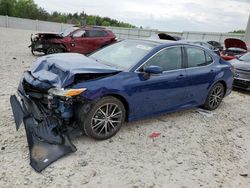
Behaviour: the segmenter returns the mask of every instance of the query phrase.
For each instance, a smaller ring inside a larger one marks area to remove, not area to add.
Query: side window
[[[212,63],[213,61],[213,60],[204,50],[197,48],[188,47],[186,48],[187,52],[188,67],[195,67],[204,66]]]
[[[205,52],[206,60],[206,65],[211,64],[213,61],[212,57]]]
[[[87,31],[87,37],[103,37],[107,35],[108,34],[104,31],[98,30],[91,30]]]
[[[85,30],[80,30],[76,31],[73,35],[73,37],[77,38],[78,37],[83,37],[85,34]]]
[[[165,71],[169,71],[172,70],[181,69],[182,67],[182,56],[181,47],[172,47],[174,48],[169,48],[162,51],[158,53],[154,56],[144,65],[143,69],[144,69],[152,65],[158,66],[162,68],[164,72]]]

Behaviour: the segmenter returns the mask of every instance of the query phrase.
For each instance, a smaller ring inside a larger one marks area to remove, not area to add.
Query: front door
[[[85,43],[86,37],[86,31],[84,29],[80,29],[73,33],[73,34],[71,38],[70,45],[70,50],[71,52],[75,52],[85,54],[88,49],[88,47]]]
[[[183,67],[182,51],[182,47],[170,47],[162,50],[155,55],[151,58],[141,67],[137,70],[138,77],[135,76],[131,82],[130,88],[132,88],[131,95],[136,100],[134,109],[136,114],[142,117],[144,116],[156,114],[169,111],[173,111],[182,107],[186,106],[188,101],[187,98],[188,95],[187,90],[187,76],[186,71]],[[153,65],[158,66],[163,69],[163,73],[155,75],[151,74],[148,78],[145,78],[145,74],[142,72],[146,68]]]

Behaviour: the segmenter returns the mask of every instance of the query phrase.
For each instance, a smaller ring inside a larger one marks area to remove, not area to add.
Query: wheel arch
[[[224,89],[224,97],[225,95],[227,90],[227,86],[225,81],[221,80],[216,80],[218,81],[212,82],[214,83],[209,86],[207,91],[208,91],[204,99],[204,103],[206,99],[209,93],[209,92],[213,86],[217,84],[217,83],[221,83],[224,87],[225,91]]]
[[[126,112],[125,117],[125,121],[128,121],[130,107],[128,102],[124,96],[118,94],[110,93],[112,94],[108,94],[101,96],[104,97],[110,96],[115,98],[121,101],[124,106]]]
[[[227,85],[225,81],[221,80],[217,82],[221,83],[223,85],[225,90],[224,91],[224,96],[225,96],[227,89]]]
[[[58,46],[62,49],[63,49],[64,52],[67,52],[67,50],[66,46],[62,43],[52,43],[51,47],[52,45],[57,46]]]
[[[220,80],[216,81],[212,86],[211,84],[210,90],[215,84],[220,83],[224,86],[224,96],[225,96],[227,89],[227,85],[225,81],[223,80]]]

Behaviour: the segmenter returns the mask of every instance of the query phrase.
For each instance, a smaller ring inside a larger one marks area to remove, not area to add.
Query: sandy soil
[[[104,141],[95,141],[84,136],[74,141],[78,151],[54,163],[40,174],[36,173],[29,165],[28,149],[25,135],[24,126],[16,132],[8,97],[15,93],[18,83],[23,71],[28,68],[35,58],[27,47],[30,41],[30,31],[0,28],[0,103],[0,187],[81,187],[178,187],[182,188],[197,187],[223,187],[227,188],[244,187],[250,187],[250,94],[242,91],[235,91],[223,101],[221,107],[208,116],[197,112],[197,108],[141,121],[126,124],[114,138]],[[148,137],[153,132],[161,133],[160,137],[153,139]]]

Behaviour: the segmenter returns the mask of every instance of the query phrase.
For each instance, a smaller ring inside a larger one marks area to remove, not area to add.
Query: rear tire
[[[208,94],[207,98],[204,105],[202,106],[204,109],[211,110],[216,110],[214,109],[218,108],[222,101],[224,96],[225,90],[225,88],[222,83],[216,83],[210,90]]]
[[[122,125],[125,120],[125,110],[124,106],[121,101],[114,97],[108,96],[102,98],[90,106],[89,110],[87,111],[85,106],[80,107],[80,109],[78,112],[79,125],[81,126],[87,136],[99,140],[104,140],[109,138],[115,135],[120,129]]]
[[[50,47],[49,47],[46,52],[46,54],[51,54],[58,53],[62,53],[63,51],[63,49],[61,47],[54,45]]]

